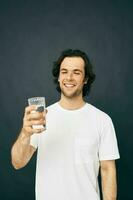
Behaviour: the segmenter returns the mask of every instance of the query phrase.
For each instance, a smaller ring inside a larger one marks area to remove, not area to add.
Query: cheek
[[[78,79],[77,77],[77,82],[80,84],[84,84],[85,82],[85,81],[83,77],[79,77]]]

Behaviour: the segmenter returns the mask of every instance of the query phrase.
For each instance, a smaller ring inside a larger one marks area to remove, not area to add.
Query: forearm
[[[23,128],[17,140],[13,146],[12,148],[11,155],[12,159],[12,163],[15,169],[18,169],[23,167],[27,164],[30,159],[32,155],[30,143],[30,136],[29,136],[25,134]]]
[[[101,169],[102,186],[102,190],[103,200],[116,200],[117,198],[117,190],[116,175],[116,171],[115,166],[110,168],[105,168]]]
[[[28,162],[32,156],[36,149],[32,146],[30,144],[30,138],[34,133],[39,134],[43,131],[44,131],[44,127],[42,126],[42,128],[33,128],[33,125],[41,125],[45,125],[45,118],[46,112],[40,112],[36,111],[36,106],[34,105],[32,105],[25,108],[25,112],[23,120],[23,127],[19,136],[17,140],[13,146],[11,151],[12,163],[14,167],[14,168],[18,169],[24,167]]]

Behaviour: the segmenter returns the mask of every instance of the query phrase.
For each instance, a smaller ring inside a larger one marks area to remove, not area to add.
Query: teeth
[[[65,86],[70,88],[74,86],[73,84],[65,84]]]

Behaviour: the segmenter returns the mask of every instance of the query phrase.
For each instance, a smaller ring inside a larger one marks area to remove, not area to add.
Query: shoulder
[[[57,110],[58,108],[58,103],[56,103],[58,102],[54,103],[48,106],[46,109],[49,111]]]
[[[101,119],[99,120],[110,121],[111,119],[111,117],[106,113],[100,109],[89,103],[87,103],[88,111],[90,111],[91,114],[95,116],[95,117]]]
[[[88,106],[90,109],[93,116],[94,121],[95,119],[95,124],[98,128],[99,132],[100,135],[104,135],[104,134],[108,135],[108,133],[110,133],[114,132],[114,125],[112,120],[110,116],[106,113],[101,110],[90,104]]]

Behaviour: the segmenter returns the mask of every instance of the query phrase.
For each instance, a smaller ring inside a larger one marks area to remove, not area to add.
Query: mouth
[[[67,88],[71,88],[75,87],[75,84],[70,84],[64,83],[64,86]]]

